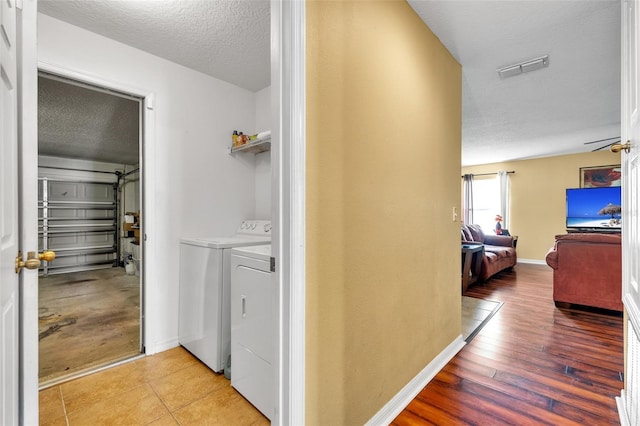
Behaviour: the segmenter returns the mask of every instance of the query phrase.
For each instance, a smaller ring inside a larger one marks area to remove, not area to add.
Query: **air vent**
[[[497,69],[498,74],[501,78],[505,78],[536,70],[541,68],[548,67],[549,63],[549,55],[544,55],[546,56],[539,57]]]

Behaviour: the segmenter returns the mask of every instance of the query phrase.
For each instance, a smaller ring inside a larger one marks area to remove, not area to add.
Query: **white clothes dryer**
[[[235,247],[271,244],[271,221],[248,220],[242,222],[235,236],[197,239],[182,239],[180,245],[179,317],[179,343],[214,371],[222,372],[230,354],[230,250]]]
[[[273,419],[275,407],[276,389],[275,371],[276,359],[276,339],[277,335],[276,296],[275,286],[270,271],[271,245],[235,248],[231,250],[231,313],[232,335],[231,358],[232,364],[231,385],[269,419]]]

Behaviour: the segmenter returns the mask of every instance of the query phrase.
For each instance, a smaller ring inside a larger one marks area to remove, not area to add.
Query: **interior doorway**
[[[41,71],[38,77],[38,239],[40,251],[54,250],[57,259],[42,263],[39,273],[39,383],[43,387],[87,373],[143,353],[142,324],[143,254],[142,214],[141,209],[143,197],[141,147],[143,129],[142,98]]]

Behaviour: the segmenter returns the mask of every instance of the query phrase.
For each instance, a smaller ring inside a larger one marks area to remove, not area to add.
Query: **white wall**
[[[255,215],[255,158],[251,156],[228,156],[231,130],[236,129],[253,129],[256,123],[255,98],[253,93],[47,16],[38,13],[38,58],[41,62],[87,75],[93,78],[153,94],[153,128],[145,129],[152,139],[145,146],[144,178],[145,182],[145,201],[142,212],[147,240],[144,247],[146,295],[145,341],[147,353],[154,353],[177,345],[178,315],[179,239],[183,236],[208,236],[232,234],[240,220]]]
[[[271,156],[270,151],[261,153],[256,154],[255,175],[255,187],[256,191],[255,206],[255,219],[271,219]],[[259,132],[272,129],[271,120],[271,90],[270,86],[255,93],[256,115],[256,132]]]

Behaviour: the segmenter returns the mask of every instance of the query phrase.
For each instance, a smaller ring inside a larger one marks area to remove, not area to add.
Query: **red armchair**
[[[579,233],[556,235],[554,247],[550,249],[546,256],[546,262],[553,270],[553,299],[556,304],[563,303],[575,304],[618,311],[622,311],[621,270],[621,234]]]

